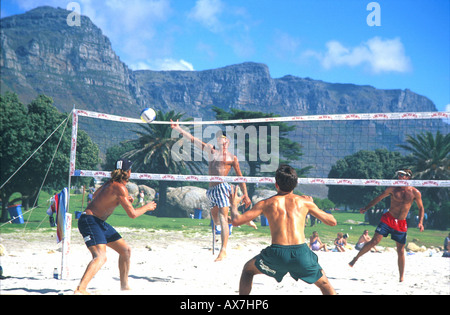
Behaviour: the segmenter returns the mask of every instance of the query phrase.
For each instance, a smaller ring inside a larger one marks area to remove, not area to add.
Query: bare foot
[[[254,222],[252,221],[250,221],[246,224],[251,227],[253,227],[256,231],[258,228]]]
[[[83,290],[78,287],[77,288],[74,292],[74,295],[90,295],[90,293],[85,290]]]
[[[353,267],[357,260],[355,257],[349,264],[350,267]]]
[[[127,291],[132,289],[128,286],[128,284],[124,286],[121,286],[121,290],[123,291]]]
[[[219,254],[217,258],[216,257],[215,262],[222,261],[226,256],[227,255],[225,250],[222,249]]]

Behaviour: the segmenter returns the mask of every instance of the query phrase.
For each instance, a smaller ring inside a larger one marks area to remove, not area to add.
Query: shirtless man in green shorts
[[[272,238],[272,245],[266,248],[258,255],[245,264],[240,281],[239,293],[245,295],[250,293],[254,275],[265,274],[280,282],[287,272],[296,280],[300,279],[310,284],[314,283],[324,294],[334,295],[336,292],[329,282],[321,267],[318,263],[317,255],[311,251],[305,241],[304,228],[306,215],[309,213],[327,225],[334,226],[338,223],[333,216],[319,209],[313,202],[311,197],[305,196],[298,196],[292,192],[297,185],[298,179],[295,169],[287,165],[281,165],[278,169],[275,177],[276,181],[277,195],[257,203],[253,208],[241,215],[236,211],[243,197],[237,197],[236,189],[230,197],[232,221],[234,226],[239,226],[263,214],[268,220]]]

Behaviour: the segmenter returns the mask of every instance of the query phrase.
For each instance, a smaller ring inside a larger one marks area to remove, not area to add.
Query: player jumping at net
[[[205,143],[184,130],[176,123],[171,120],[171,127],[208,154],[209,160],[208,174],[214,176],[228,176],[229,172],[233,168],[237,176],[242,176],[239,164],[238,158],[227,150],[231,141],[219,130],[216,135],[217,148],[210,144]],[[231,189],[229,183],[210,182],[207,192],[207,196],[210,202],[212,208],[211,213],[214,223],[215,224],[219,223],[221,227],[221,237],[222,245],[218,256],[215,261],[221,261],[227,256],[226,251],[229,235],[228,217],[229,209],[229,196]],[[240,186],[243,193],[243,200],[246,207],[251,207],[251,202],[248,196],[245,183],[241,183]],[[252,220],[246,223],[256,229],[256,225]]]
[[[111,175],[111,179],[99,188],[94,194],[92,202],[89,203],[85,211],[80,217],[78,223],[78,228],[84,239],[85,243],[92,255],[92,259],[87,268],[74,294],[89,294],[87,291],[87,286],[91,280],[104,264],[106,261],[106,246],[115,250],[119,255],[119,266],[121,290],[129,290],[128,277],[130,262],[131,249],[121,236],[112,226],[105,222],[119,204],[123,207],[129,217],[133,219],[138,217],[149,211],[153,211],[156,207],[156,203],[153,201],[139,208],[135,209],[132,205],[133,197],[129,196],[126,185],[131,174],[131,162],[128,160],[118,160]]]
[[[422,233],[424,229],[423,224],[424,212],[424,208],[422,203],[421,194],[416,188],[409,186],[403,186],[401,187],[389,187],[384,192],[374,199],[365,207],[360,210],[360,213],[364,213],[369,209],[374,206],[386,197],[391,195],[390,209],[382,216],[379,224],[371,241],[367,242],[364,246],[349,264],[352,268],[359,258],[380,242],[382,238],[391,234],[391,238],[396,242],[398,258],[399,277],[399,281],[403,282],[404,278],[405,260],[405,247],[407,236],[407,225],[406,218],[414,200],[419,208],[419,220],[418,227]],[[396,172],[399,179],[404,180],[409,180],[412,176],[412,171],[408,169],[403,169]]]
[[[319,209],[310,196],[298,196],[292,192],[297,185],[298,179],[295,169],[287,165],[280,165],[275,175],[277,195],[259,202],[251,209],[242,215],[238,213],[237,208],[243,197],[237,197],[236,190],[230,195],[232,221],[234,226],[238,226],[263,214],[268,220],[273,244],[265,249],[258,255],[246,263],[243,269],[240,281],[239,290],[240,295],[246,295],[251,292],[254,275],[263,274],[274,278],[280,283],[288,271],[295,280],[300,279],[310,284],[314,283],[324,294],[331,295],[337,294],[318,263],[318,257],[309,247],[305,241],[304,229],[305,225],[305,217],[309,213],[327,225],[334,226],[338,223],[333,216]]]

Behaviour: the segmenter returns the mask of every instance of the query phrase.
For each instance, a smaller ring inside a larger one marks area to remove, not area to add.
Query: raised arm
[[[250,207],[251,205],[251,201],[248,195],[247,189],[245,183],[240,183],[239,185],[243,194],[243,200],[246,208]],[[233,167],[237,176],[243,176],[241,171],[240,168],[238,158],[235,156],[234,155]]]
[[[179,126],[178,121],[177,119],[177,122],[173,122],[171,119],[171,128],[183,135],[183,137],[187,139],[192,143],[198,147],[203,150],[207,150],[208,153],[211,153],[214,149],[212,145],[204,143],[199,139],[195,137],[191,134]]]
[[[262,201],[253,206],[253,208],[247,211],[243,215],[239,214],[238,209],[240,202],[244,199],[244,195],[238,197],[236,188],[232,188],[232,191],[230,197],[230,206],[232,222],[233,226],[238,226],[246,224],[257,217],[262,214],[263,210]]]

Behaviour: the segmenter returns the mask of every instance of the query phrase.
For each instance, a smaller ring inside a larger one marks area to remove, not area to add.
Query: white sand
[[[104,295],[115,294],[179,295],[236,295],[243,265],[269,244],[270,239],[232,235],[229,242],[227,258],[221,262],[215,262],[211,249],[211,235],[195,235],[178,232],[120,229],[119,231],[132,248],[131,267],[129,281],[132,291],[121,293],[117,263],[118,256],[113,250],[107,249],[108,261],[91,282],[88,289],[91,293]],[[406,256],[405,282],[398,283],[397,252],[368,253],[359,260],[352,269],[347,264],[356,254],[355,249],[344,253],[328,252],[318,252],[319,261],[337,292],[342,295],[358,294],[365,295],[412,295],[425,294],[450,295],[450,259],[441,257],[443,253],[437,253],[430,257],[428,252]],[[0,257],[0,263],[8,279],[0,280],[0,294],[28,294],[41,295],[72,294],[79,282],[91,257],[78,232],[75,228],[72,232],[71,252],[69,258],[70,278],[66,280],[53,280],[53,271],[55,267],[60,268],[61,260],[60,245],[56,244],[54,234],[47,232],[33,232],[0,234],[0,242],[6,249],[6,254]],[[301,281],[296,282],[287,274],[280,284],[273,279],[263,275],[259,275],[254,278],[252,294],[259,295],[271,295],[320,294],[319,288]]]

